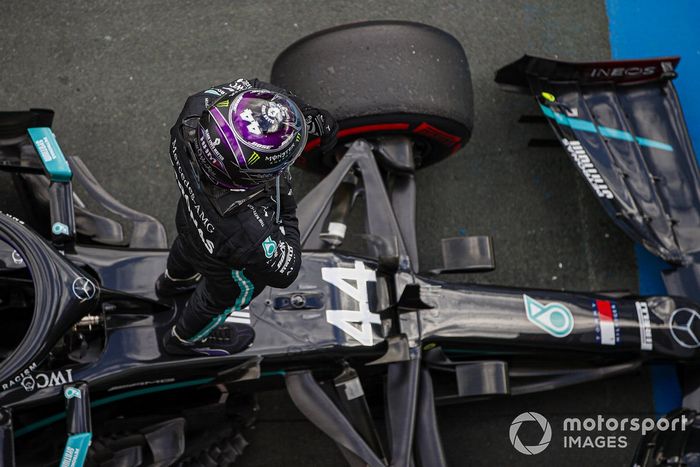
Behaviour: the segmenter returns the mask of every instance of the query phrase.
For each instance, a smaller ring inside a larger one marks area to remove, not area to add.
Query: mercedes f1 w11
[[[99,185],[81,159],[64,155],[51,129],[52,111],[38,109],[0,113],[0,168],[9,172],[26,209],[22,217],[0,214],[0,309],[3,315],[0,370],[0,440],[2,465],[230,465],[247,444],[239,429],[254,419],[254,393],[284,386],[301,412],[336,443],[350,465],[445,466],[434,406],[485,398],[543,391],[635,371],[648,361],[663,360],[690,366],[700,361],[700,311],[696,260],[700,237],[698,172],[672,82],[676,59],[574,64],[527,57],[498,71],[498,82],[533,94],[568,153],[608,211],[626,232],[675,267],[665,276],[672,296],[582,293],[452,283],[440,280],[440,274],[488,270],[494,267],[493,247],[488,236],[443,239],[444,268],[420,275],[414,211],[416,170],[451,155],[468,141],[472,127],[471,84],[466,56],[457,40],[442,31],[417,23],[375,22],[338,27],[304,38],[284,51],[273,66],[272,81],[330,109],[341,121],[340,142],[334,158],[319,154],[312,140],[298,165],[325,176],[299,203],[298,213],[304,250],[302,271],[289,289],[268,289],[231,319],[252,324],[257,336],[253,346],[241,354],[223,357],[175,357],[164,353],[162,342],[186,296],[167,303],[156,297],[153,284],[166,265],[167,242],[163,226],[153,218],[122,205]],[[636,464],[693,451],[695,446],[653,433],[638,450]],[[364,227],[353,245],[345,230],[354,228],[350,213],[364,203]],[[375,427],[376,407],[367,401],[376,393],[384,394],[385,433]],[[700,406],[689,388],[683,415],[690,418]],[[95,211],[93,205],[122,219],[125,225]],[[395,76],[403,76],[400,85],[385,86]]]

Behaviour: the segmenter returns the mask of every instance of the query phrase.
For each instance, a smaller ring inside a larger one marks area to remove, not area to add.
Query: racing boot
[[[166,269],[164,273],[159,276],[155,285],[156,294],[163,297],[169,297],[177,295],[192,293],[196,288],[202,276],[198,273],[188,278],[180,279],[171,277]]]
[[[164,348],[167,353],[172,355],[195,356],[223,356],[235,354],[243,351],[252,345],[255,337],[255,333],[252,327],[248,325],[240,323],[224,323],[213,330],[211,334],[204,339],[196,342],[190,342],[179,337],[176,332],[174,327],[164,336]]]

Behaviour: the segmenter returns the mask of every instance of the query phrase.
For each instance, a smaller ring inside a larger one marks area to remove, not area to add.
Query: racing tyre
[[[461,148],[469,140],[473,125],[473,98],[468,60],[460,43],[448,33],[424,24],[396,21],[374,21],[339,26],[312,34],[291,45],[278,56],[272,68],[271,82],[301,96],[306,103],[329,110],[340,123],[339,142],[361,137],[370,139],[385,135],[408,134],[415,142],[418,167],[438,162]],[[334,164],[332,157],[324,158],[317,149],[318,141],[310,140],[303,157],[298,158],[298,166],[317,172],[326,173]]]

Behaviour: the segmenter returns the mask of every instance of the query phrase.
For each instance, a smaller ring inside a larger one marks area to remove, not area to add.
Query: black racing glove
[[[335,147],[337,140],[338,124],[330,113],[322,109],[318,109],[308,106],[301,109],[305,117],[308,135],[320,137],[320,149],[322,153],[329,153]]]

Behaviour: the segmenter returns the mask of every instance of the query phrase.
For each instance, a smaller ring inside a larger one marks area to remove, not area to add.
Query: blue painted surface
[[[657,417],[661,417],[681,407],[682,401],[682,393],[677,371],[676,365],[668,363],[659,363],[650,365],[650,370],[652,381],[652,387],[654,410]]]
[[[57,182],[69,182],[72,177],[72,172],[62,151],[51,129],[47,127],[36,127],[34,128],[29,128],[28,132],[44,166],[47,173],[52,181]]]
[[[635,244],[635,254],[638,266],[638,270],[639,290],[642,295],[665,295],[667,292],[661,276],[661,271],[670,267],[666,262],[651,253],[639,244]]]
[[[700,93],[697,88],[697,83],[700,78],[700,35],[698,27],[700,23],[700,9],[697,2],[692,0],[676,0],[663,2],[656,0],[606,0],[609,23],[611,52],[614,59],[627,59],[677,55],[682,58],[677,70],[679,77],[673,81],[679,95],[691,139],[695,148],[700,147]],[[682,395],[675,367],[671,365],[653,365],[651,371],[652,375],[654,402],[657,414],[663,414],[680,406]],[[635,250],[639,272],[640,294],[666,294],[660,273],[668,265],[638,245]]]
[[[700,146],[700,95],[697,84],[700,79],[700,4],[695,0],[674,0],[670,1],[648,0],[606,0],[609,21],[611,53],[614,59],[627,59],[679,55],[681,60],[677,70],[679,76],[674,82],[682,104],[689,132],[698,156],[697,150]]]

